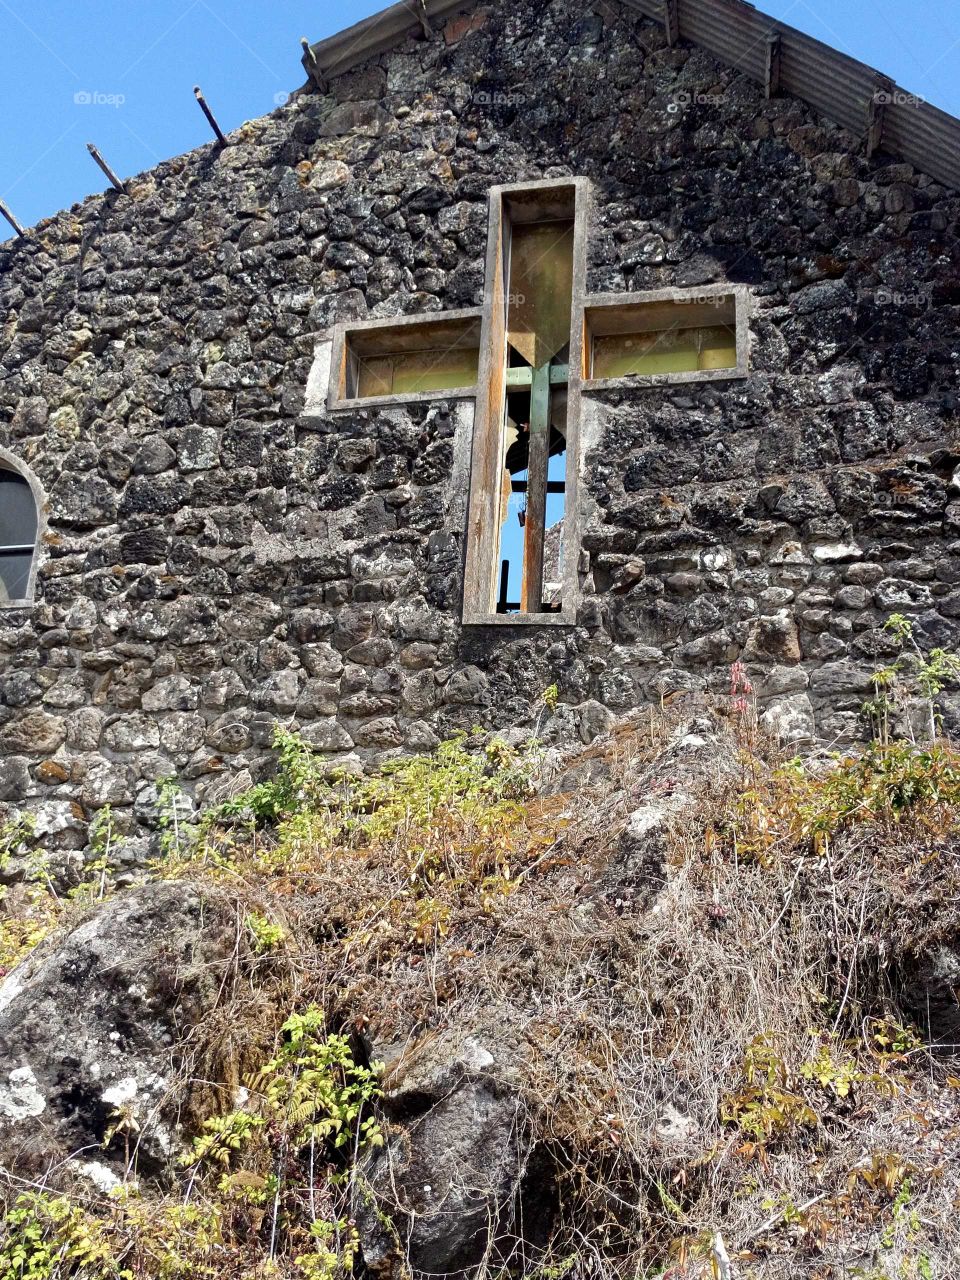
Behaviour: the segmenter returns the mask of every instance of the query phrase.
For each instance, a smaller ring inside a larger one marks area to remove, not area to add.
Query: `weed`
[[[228,817],[250,813],[258,822],[274,822],[297,813],[313,809],[330,797],[331,775],[320,756],[297,734],[278,725],[274,729],[273,747],[277,754],[276,772],[273,778],[257,785],[220,807],[219,814]],[[334,784],[339,776],[335,772],[333,778]]]
[[[203,1133],[194,1139],[192,1151],[181,1158],[181,1163],[189,1167],[206,1159],[227,1166],[234,1154],[239,1153],[249,1140],[255,1130],[265,1123],[263,1118],[240,1110],[220,1116],[210,1117],[203,1123]]]
[[[192,808],[176,776],[161,779],[157,785],[158,794],[157,808],[161,850],[165,858],[173,860],[186,858],[196,846],[199,831],[197,826],[186,820]]]
[[[26,856],[27,882],[21,887],[15,909],[9,906],[12,894],[9,886],[0,884],[0,979],[12,969],[45,938],[61,917],[63,905],[44,873],[45,862],[41,868],[41,855],[29,850],[35,834],[35,826],[32,815],[25,815],[0,828],[0,872],[6,871],[13,856]]]
[[[758,1036],[747,1046],[743,1062],[743,1088],[725,1098],[721,1110],[722,1123],[735,1125],[743,1134],[755,1141],[750,1150],[795,1133],[800,1128],[815,1128],[820,1121],[805,1099],[792,1087],[790,1073],[784,1059],[767,1036]]]
[[[274,950],[283,944],[286,934],[282,926],[257,913],[249,913],[245,918],[245,923],[249,932],[255,953],[261,954]]]
[[[107,895],[109,883],[116,871],[112,858],[117,840],[116,830],[111,806],[107,805],[98,811],[91,825],[89,837],[92,858],[85,863],[86,879],[70,890],[67,896],[73,901],[85,902],[102,901]]]
[[[925,653],[918,640],[914,624],[903,615],[896,612],[888,618],[885,627],[899,646],[899,654],[893,662],[873,673],[874,696],[863,708],[876,739],[883,745],[890,744],[890,717],[895,712],[903,712],[905,723],[910,727],[909,698],[919,696],[925,704],[927,741],[934,742],[940,723],[937,698],[946,686],[960,682],[960,655],[936,647]]]
[[[510,858],[526,821],[522,801],[528,797],[539,760],[535,747],[520,752],[497,740],[485,742],[481,735],[462,734],[440,745],[434,753],[388,762],[366,777],[331,776],[322,759],[294,733],[277,729],[276,742],[279,755],[276,776],[224,805],[206,822],[190,856],[166,867],[169,874],[191,874],[201,865],[218,874],[236,874],[240,868],[232,852],[236,845],[227,823],[237,818],[275,824],[273,836],[256,841],[254,860],[259,872],[287,872],[298,867],[315,866],[320,856],[347,855],[352,849],[394,847],[414,896],[432,897],[434,885],[461,879],[467,858],[469,878],[477,883],[485,879],[509,881]],[[422,910],[412,930],[420,936],[429,908]]]
[[[306,1280],[336,1280],[337,1276],[351,1276],[360,1241],[355,1223],[349,1219],[343,1218],[337,1221],[316,1220],[311,1224],[310,1235],[314,1251],[297,1257],[296,1262]]]
[[[380,1094],[377,1078],[379,1063],[367,1068],[355,1062],[348,1039],[341,1035],[323,1035],[324,1019],[319,1009],[311,1008],[303,1014],[293,1015],[282,1026],[283,1041],[279,1052],[251,1081],[251,1086],[261,1095],[268,1110],[274,1113],[291,1132],[295,1142],[302,1146],[317,1141],[330,1142],[335,1150],[349,1145],[359,1151],[382,1145],[383,1137],[377,1121],[369,1112],[372,1103]]]
[[[817,854],[826,851],[832,839],[853,826],[870,823],[887,827],[910,823],[941,837],[956,826],[960,812],[960,753],[947,746],[919,747],[907,742],[894,742],[885,746],[873,742],[860,756],[835,757],[833,767],[824,772],[812,770],[798,758],[774,771],[768,787],[747,791],[738,799],[733,831],[739,855],[753,855],[763,862],[778,848],[809,844]]]
[[[730,695],[731,705],[735,718],[737,739],[741,748],[752,753],[756,749],[758,724],[755,691],[742,662],[736,661],[730,667]]]
[[[10,1205],[0,1230],[0,1280],[179,1280],[186,1277],[296,1275],[302,1280],[345,1280],[352,1272],[360,1238],[349,1210],[357,1158],[383,1141],[371,1108],[379,1094],[375,1070],[355,1063],[345,1037],[326,1034],[319,1010],[309,1009],[286,1020],[277,1054],[257,1074],[249,1108],[209,1118],[181,1163],[191,1174],[185,1197],[143,1198],[134,1186],[121,1186],[93,1211],[71,1197],[40,1191],[23,1192]],[[281,1250],[290,1261],[281,1271],[276,1262]]]
[[[61,1198],[41,1197],[34,1193],[24,1193],[19,1196],[5,1216],[3,1241],[0,1245],[0,1280],[48,1280],[59,1260],[60,1250],[48,1227],[58,1224],[70,1210],[69,1202]]]
[[[35,820],[31,814],[23,814],[14,820],[3,825],[0,829],[0,870],[5,869],[9,864],[11,857],[25,850],[35,836]]]
[[[824,1040],[816,1046],[813,1056],[803,1063],[800,1069],[800,1075],[805,1079],[814,1083],[837,1099],[843,1099],[849,1096],[854,1085],[861,1083],[867,1078],[859,1069],[856,1060],[851,1056],[838,1053],[835,1036]]]
[[[647,866],[623,868],[624,817],[649,796],[680,793],[672,725],[666,719],[592,747],[611,777],[584,796],[533,795],[538,755],[470,734],[361,778],[340,776],[293,734],[281,738],[277,776],[190,830],[173,830],[163,873],[232,882],[245,938],[229,1019],[262,1035],[269,1007],[296,1008],[253,1075],[231,1075],[180,1169],[181,1192],[121,1195],[53,1210],[30,1202],[1,1245],[32,1231],[33,1280],[153,1280],[187,1276],[290,1280],[342,1280],[365,1265],[358,1252],[359,1205],[374,1213],[402,1251],[413,1214],[404,1188],[372,1192],[363,1184],[363,1157],[383,1143],[377,1067],[363,1064],[343,1027],[362,1029],[365,1043],[425,1043],[465,1033],[498,1037],[506,1087],[517,1090],[517,1151],[528,1160],[522,1190],[535,1184],[541,1156],[555,1185],[556,1215],[544,1251],[498,1239],[487,1260],[490,1276],[700,1279],[712,1273],[816,1280],[861,1266],[883,1280],[925,1280],[948,1273],[959,1242],[951,1207],[958,1183],[949,1165],[956,1095],[898,1001],[895,973],[903,958],[931,954],[954,935],[960,767],[952,748],[891,741],[829,763],[769,762],[757,736],[750,771],[728,766],[751,723],[721,741],[715,770],[647,847],[656,897],[646,891]],[[190,1080],[220,1080],[204,1068],[203,1027],[191,1043]],[[81,1270],[69,1250],[84,1238],[91,1261]]]

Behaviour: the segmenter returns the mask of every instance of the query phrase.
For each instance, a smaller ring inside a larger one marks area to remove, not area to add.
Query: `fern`
[[[251,1087],[261,1095],[267,1108],[282,1125],[289,1129],[295,1142],[302,1146],[312,1141],[328,1142],[334,1150],[353,1144],[359,1149],[380,1146],[384,1140],[376,1118],[365,1113],[380,1093],[377,1077],[378,1063],[368,1068],[355,1063],[348,1037],[336,1034],[324,1035],[324,1017],[318,1009],[312,1008],[288,1019],[282,1029],[284,1041],[279,1053],[251,1079]]]

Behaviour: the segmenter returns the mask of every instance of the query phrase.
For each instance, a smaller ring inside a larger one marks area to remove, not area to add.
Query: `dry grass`
[[[737,1277],[917,1280],[952,1276],[960,1250],[960,1087],[949,1052],[935,1051],[903,1002],[926,958],[958,938],[959,806],[948,788],[894,811],[848,807],[820,785],[832,769],[785,772],[741,715],[688,707],[635,719],[575,759],[553,765],[575,790],[548,784],[526,802],[462,808],[442,803],[426,824],[418,810],[376,832],[299,819],[252,841],[233,827],[213,831],[179,873],[233,884],[245,908],[283,925],[283,945],[253,963],[216,1024],[196,1029],[183,1060],[185,1076],[208,1078],[217,1061],[240,1061],[249,1027],[260,1052],[288,1010],[316,1003],[372,1053],[387,1043],[474,1038],[492,1050],[500,1072],[515,1081],[526,1153],[549,1169],[558,1210],[546,1254],[501,1240],[487,1274],[588,1277],[710,1276],[715,1235],[720,1232]],[[651,819],[644,839],[624,833],[637,810]]]
[[[309,865],[273,878],[273,885],[301,915],[296,935],[308,942],[288,955],[299,999],[319,1001],[371,1046],[429,1036],[478,1039],[522,1078],[526,1141],[549,1152],[557,1172],[560,1208],[551,1259],[578,1259],[570,1275],[709,1275],[706,1243],[719,1230],[742,1276],[793,1277],[947,1275],[960,1246],[953,1205],[960,1181],[950,1170],[960,1099],[943,1057],[924,1047],[924,1035],[904,1036],[900,1053],[880,1040],[911,1019],[899,1003],[898,973],[956,933],[957,853],[950,806],[895,822],[855,820],[825,843],[803,837],[796,821],[775,823],[792,812],[772,760],[738,747],[730,726],[707,725],[719,745],[684,749],[680,714],[627,725],[574,763],[600,762],[606,775],[592,787],[531,802],[507,834],[454,825],[440,834],[443,871],[428,888],[411,889],[409,849],[424,833],[401,828],[386,839],[313,853]],[[768,1045],[778,1090],[808,1107],[814,1119],[751,1134],[736,1122],[736,1107],[767,1106],[744,1066],[749,1047]],[[631,812],[651,803],[662,808],[662,831],[649,837],[666,864],[663,885],[654,897],[617,863],[624,825]],[[761,841],[751,825],[761,807],[774,815]],[[825,1083],[801,1074],[819,1061]]]

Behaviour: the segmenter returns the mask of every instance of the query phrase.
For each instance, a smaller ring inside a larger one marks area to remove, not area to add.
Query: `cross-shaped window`
[[[334,409],[417,402],[438,398],[476,398],[465,569],[464,623],[573,623],[579,594],[579,433],[583,392],[747,376],[747,294],[738,286],[716,285],[642,293],[589,294],[585,293],[589,182],[575,178],[494,187],[491,194],[483,307],[459,311],[338,325],[333,338],[328,407]]]

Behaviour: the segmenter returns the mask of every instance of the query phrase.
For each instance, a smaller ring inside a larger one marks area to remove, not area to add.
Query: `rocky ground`
[[[418,1276],[918,1277],[949,1276],[955,1254],[960,1118],[957,911],[960,762],[952,750],[894,743],[855,759],[777,760],[760,738],[744,701],[633,715],[576,756],[478,738],[448,743],[432,758],[406,758],[365,779],[338,779],[295,738],[282,738],[277,776],[198,827],[171,828],[164,858],[142,882],[116,890],[108,845],[92,879],[70,890],[50,877],[24,833],[4,834],[17,847],[0,935],[11,970],[0,988],[0,1135],[7,1213],[0,1244],[0,1275],[44,1278],[69,1275]]]
[[[0,803],[30,809],[65,853],[83,850],[96,814],[110,804],[132,866],[153,856],[162,779],[175,775],[200,808],[260,779],[277,720],[346,761],[427,749],[460,728],[531,724],[541,688],[558,683],[563,736],[585,741],[631,708],[684,692],[722,692],[730,660],[747,663],[767,724],[788,740],[856,738],[872,670],[894,651],[883,624],[894,610],[913,615],[931,647],[960,641],[960,536],[957,327],[960,316],[960,197],[890,155],[863,156],[863,140],[825,122],[796,98],[764,98],[763,87],[685,42],[669,48],[661,25],[606,0],[593,11],[578,0],[524,0],[452,18],[435,41],[412,40],[232,133],[225,149],[212,142],[42,223],[30,238],[0,244],[0,443],[12,465],[30,468],[45,500],[36,607],[0,614]],[[590,180],[587,289],[600,294],[729,283],[751,294],[749,379],[589,392],[581,405],[577,627],[474,628],[459,625],[473,404],[467,400],[327,411],[321,385],[308,394],[318,343],[338,321],[449,311],[481,304],[490,187],[566,175]],[[960,700],[943,706],[954,732],[960,730]]]

